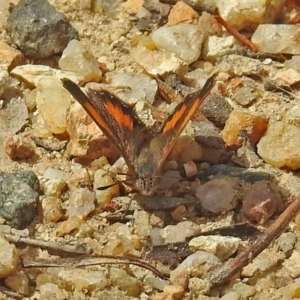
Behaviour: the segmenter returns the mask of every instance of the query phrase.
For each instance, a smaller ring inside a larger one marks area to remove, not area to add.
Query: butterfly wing
[[[114,145],[120,152],[123,156],[131,172],[134,174],[134,161],[136,154],[136,149],[139,145],[137,138],[145,127],[144,123],[139,119],[131,106],[127,104],[117,97],[105,90],[99,90],[89,89],[86,94],[81,90],[79,86],[70,80],[66,79],[62,79],[63,85],[70,93],[82,106],[94,121]]]
[[[165,121],[159,134],[153,138],[150,144],[150,147],[155,150],[156,155],[157,159],[156,163],[157,165],[157,173],[160,174],[162,170],[165,161],[170,152],[174,146],[178,138],[186,126],[188,122],[196,112],[203,101],[209,93],[215,84],[212,75],[206,82],[202,89],[188,95],[184,99],[180,104],[178,104],[174,111]]]

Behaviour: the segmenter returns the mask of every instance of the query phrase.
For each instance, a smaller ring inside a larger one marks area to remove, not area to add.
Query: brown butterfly
[[[206,82],[203,88],[186,96],[182,102],[178,104],[173,112],[165,121],[160,130],[155,132],[151,127],[147,127],[138,117],[133,107],[107,91],[103,90],[88,89],[86,94],[81,90],[79,86],[70,80],[66,79],[62,79],[63,85],[70,93],[83,107],[99,127],[120,152],[123,156],[128,166],[129,170],[135,181],[135,187],[142,195],[152,195],[157,188],[162,174],[164,164],[175,143],[187,124],[211,90],[214,85],[214,81],[211,76]]]

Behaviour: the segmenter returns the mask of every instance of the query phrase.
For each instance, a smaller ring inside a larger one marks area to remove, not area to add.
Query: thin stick
[[[24,268],[30,268],[53,267],[78,267],[105,264],[113,265],[114,264],[129,264],[138,266],[143,268],[149,270],[159,277],[165,279],[169,278],[152,265],[138,258],[132,257],[125,257],[110,255],[98,255],[88,256],[84,255],[84,256],[73,258],[68,258],[59,260],[55,262],[35,261],[25,259],[21,262]]]
[[[10,242],[17,244],[23,244],[34,247],[39,247],[45,249],[54,251],[71,253],[76,254],[89,254],[92,252],[88,245],[86,244],[81,244],[71,245],[59,243],[55,242],[38,240],[25,237],[19,237],[21,236],[5,233],[4,234],[5,238]]]
[[[280,235],[287,226],[295,217],[299,213],[300,209],[300,197],[296,198],[278,218],[258,239],[243,252],[239,254],[236,258],[229,262],[223,267],[212,273],[209,276],[211,287],[219,286],[225,283],[245,266],[261,253],[264,249],[268,247],[272,241]]]

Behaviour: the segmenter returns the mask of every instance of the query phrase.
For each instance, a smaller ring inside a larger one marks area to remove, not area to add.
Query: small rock
[[[258,96],[254,87],[248,86],[244,86],[239,88],[233,93],[232,97],[235,102],[242,106],[247,106],[251,104],[254,100],[258,99]]]
[[[268,118],[262,115],[258,114],[251,113],[245,110],[240,110],[234,109],[231,113],[227,121],[226,122],[225,127],[222,132],[222,136],[225,142],[229,147],[234,146],[241,146],[243,142],[243,139],[239,138],[239,135],[242,130],[245,130],[250,141],[254,147],[261,138],[267,129],[268,122]]]
[[[0,269],[0,278],[5,278],[9,276],[16,271],[19,263],[19,259],[18,252],[14,244],[9,244],[4,237],[2,233],[0,233],[0,262],[1,260]]]
[[[193,223],[189,221],[183,221],[185,222],[181,222],[176,225],[169,225],[164,228],[160,230],[160,234],[163,239],[164,239],[164,243],[172,243],[181,242],[185,241],[187,237],[193,236],[198,234],[202,231],[201,230],[200,226]]]
[[[300,26],[295,24],[288,25],[286,24],[262,24],[258,26],[251,39],[252,42],[259,46],[260,52],[275,54],[279,53],[282,54],[287,54],[300,55],[300,46],[297,39]]]
[[[290,86],[300,81],[300,73],[291,68],[289,69],[280,71],[272,78],[278,86],[286,86],[286,85]]]
[[[109,274],[110,279],[113,285],[119,288],[120,290],[125,291],[128,296],[136,297],[140,294],[141,286],[141,282],[137,279],[128,275],[125,270],[119,268],[119,269],[115,268],[111,268]]]
[[[60,134],[65,132],[67,128],[67,117],[69,112],[70,106],[70,98],[69,94],[67,90],[63,88],[62,83],[56,80],[44,79],[40,80],[37,86],[37,96],[36,101],[37,107],[48,128],[55,134]]]
[[[245,29],[250,27],[255,28],[260,24],[265,23],[272,23],[282,16],[285,0],[253,0],[245,2],[241,0],[232,1],[228,3],[221,0],[218,0],[214,2],[218,9],[219,13],[228,23],[232,27],[237,30]]]
[[[287,270],[289,275],[293,278],[298,278],[300,275],[300,256],[300,252],[297,250],[293,250],[293,251],[290,257],[283,262],[283,267]]]
[[[1,41],[0,42],[0,60],[1,64],[3,64],[7,66],[8,70],[10,70],[17,66],[25,63],[25,58],[22,53],[18,50],[11,47],[7,44]],[[1,11],[0,13],[1,15]]]
[[[135,216],[135,223],[136,227],[135,231],[137,235],[138,236],[145,239],[149,237],[151,233],[152,227],[150,224],[150,216],[147,212],[143,211],[138,211]]]
[[[183,270],[187,271],[190,276],[193,277],[200,277],[200,278],[206,275],[212,268],[216,268],[221,266],[222,264],[221,260],[212,254],[204,251],[198,251],[188,256],[174,271],[171,271],[170,275],[170,279],[172,283],[177,285],[175,280],[173,280],[177,277],[177,273],[181,274]]]
[[[96,194],[96,201],[98,206],[102,208],[107,204],[115,197],[119,196],[120,192],[118,183],[108,188],[102,190],[98,190],[98,188],[106,187],[107,186],[112,184],[116,182],[114,178],[111,177],[107,170],[108,169],[99,169],[95,172],[94,177],[94,190]]]
[[[49,282],[44,284],[39,287],[40,295],[41,299],[49,299],[64,300],[68,298],[68,294],[65,290],[58,287],[58,285],[51,283],[50,284]]]
[[[229,73],[233,75],[239,76],[256,75],[261,73],[263,69],[263,65],[261,64],[260,60],[246,57],[240,55],[232,54],[228,56],[224,62],[229,63],[230,67]],[[220,66],[222,66],[221,63]]]
[[[11,75],[16,77],[21,80],[35,87],[38,85],[39,81],[43,79],[47,80],[48,79],[52,80],[56,79],[59,81],[64,78],[70,79],[76,83],[78,83],[84,80],[84,77],[77,73],[70,72],[54,69],[48,66],[42,65],[21,65],[23,66],[18,66],[13,69],[10,73]]]
[[[132,104],[138,101],[145,101],[153,105],[158,88],[157,82],[155,80],[144,74],[121,73],[117,73],[112,79],[111,85],[119,89],[119,90],[116,94],[123,100],[127,102]]]
[[[263,224],[272,217],[276,213],[280,213],[283,209],[283,202],[280,194],[276,185],[271,182],[260,181],[253,184],[250,189],[246,194],[243,201],[243,212],[247,218],[258,223]]]
[[[173,160],[179,163],[185,163],[191,161],[199,161],[203,158],[202,155],[202,150],[201,145],[198,144],[194,139],[189,136],[185,135],[186,136],[180,136],[176,143],[169,156],[168,155],[168,160]]]
[[[300,141],[297,137],[299,136],[300,132],[300,128],[297,119],[289,120],[291,116],[289,114],[289,118],[285,118],[281,121],[275,121],[269,124],[268,128],[265,134],[261,139],[257,145],[257,149],[258,153],[263,160],[269,164],[276,167],[281,168],[285,167],[290,169],[295,170],[300,168],[300,152],[299,154]],[[291,120],[294,124],[290,124]]]
[[[230,292],[229,292],[224,295],[219,299],[223,300],[240,300],[241,298],[240,294],[234,291]]]
[[[240,295],[242,299],[246,299],[252,297],[256,294],[257,290],[255,286],[253,286],[246,284],[242,282],[237,282],[237,283],[233,285],[232,289]]]
[[[144,0],[127,0],[127,1],[121,4],[121,5],[125,10],[127,12],[130,14],[137,14],[143,6],[144,2]]]
[[[202,250],[213,254],[223,261],[227,259],[236,252],[240,244],[241,240],[238,238],[233,237],[217,236],[201,236],[193,238],[189,243],[189,246],[192,251],[195,252],[199,250]]]
[[[72,106],[69,113],[67,131],[70,137],[70,141],[67,146],[68,155],[73,156],[77,156],[84,157],[88,159],[93,160],[103,156],[114,159],[118,158],[120,154],[117,150],[111,143],[103,134],[97,125],[92,120],[80,105],[78,102],[76,105]]]
[[[296,238],[293,232],[284,232],[275,240],[276,248],[277,246],[279,250],[282,251],[287,254],[294,248],[296,242]]]
[[[195,299],[200,300],[213,300],[212,297],[208,296],[204,296],[210,294],[210,284],[208,279],[204,278],[193,277],[189,279],[188,286],[188,290],[189,290],[191,295],[193,295],[193,299],[195,296]]]
[[[285,61],[284,63],[284,67],[287,69],[292,69],[300,73],[300,56],[294,55],[291,58],[291,59]]]
[[[209,36],[205,43],[204,49],[203,52],[203,57],[204,57],[208,60],[215,60],[226,55],[228,55],[236,53],[238,46],[238,45],[234,37],[232,36],[225,37]]]
[[[189,162],[184,164],[183,165],[186,177],[189,178],[190,178],[195,175],[197,174],[198,170],[197,165],[192,161]]]
[[[84,82],[95,81],[97,82],[101,79],[102,75],[97,59],[93,55],[80,41],[76,40],[71,40],[66,48],[65,48],[59,61],[59,66],[61,70],[77,73],[84,77]]]
[[[268,272],[266,271],[271,270],[279,264],[277,263],[282,263],[286,258],[285,254],[281,252],[279,252],[273,249],[269,249],[267,248],[261,253],[250,263],[245,267],[243,268],[242,272],[242,276],[245,277],[252,277],[263,272]]]
[[[182,1],[178,1],[171,9],[169,14],[168,19],[167,25],[169,26],[176,25],[180,23],[195,24],[197,24],[199,17],[198,13],[191,7]]]
[[[171,297],[172,300],[178,300],[184,295],[184,291],[183,287],[179,286],[169,285],[164,288],[163,293],[165,294],[166,298]]]
[[[219,128],[223,128],[233,108],[226,99],[226,98],[216,93],[212,93],[204,100],[199,109],[200,112],[210,121],[216,126]]]
[[[174,73],[180,75],[184,75],[188,70],[188,66],[186,62],[177,57],[174,53],[165,51],[150,50],[143,46],[138,46],[132,49],[131,54],[135,61],[151,75],[156,76],[162,76],[166,75],[170,73]]]
[[[44,224],[49,223],[56,223],[64,216],[62,207],[61,202],[62,201],[58,198],[50,196],[49,196],[42,200],[42,216],[43,222]]]
[[[43,191],[46,196],[60,197],[64,188],[66,187],[66,181],[62,179],[50,179],[43,183],[41,183],[41,187]]]
[[[22,295],[27,296],[29,295],[29,280],[27,276],[22,272],[17,271],[12,275],[6,278],[5,280],[5,284],[13,291]]]
[[[29,137],[22,137],[19,135],[11,135],[6,138],[4,148],[5,148],[5,152],[12,160],[23,159],[29,159],[34,157],[35,155],[35,150],[34,145],[32,141]]]
[[[214,124],[210,122],[206,121],[202,122],[200,122],[194,123],[195,131],[196,132],[192,135],[197,142],[207,147],[211,148],[220,149],[224,149],[224,142],[220,136],[220,132],[218,128],[216,128]]]
[[[78,230],[83,226],[84,220],[81,218],[76,216],[72,216],[74,217],[69,218],[65,221],[59,223],[55,231],[56,235],[60,237],[70,233],[70,232]]]
[[[41,115],[39,114],[37,115],[33,115],[32,118],[32,127],[33,139],[47,139],[52,137],[53,133],[48,127],[45,121]]]
[[[234,208],[237,204],[237,200],[235,195],[236,193],[234,186],[236,185],[234,179],[216,178],[209,181],[198,187],[195,194],[198,199],[201,206],[204,210],[209,211],[213,213],[218,214],[224,211],[228,211]]]
[[[76,269],[67,269],[59,271],[58,277],[62,284],[66,285],[70,289],[74,289],[78,291],[92,291],[96,289],[99,290],[103,290],[107,286],[108,282],[105,275],[103,271],[83,270],[85,269],[74,268]]]
[[[35,59],[44,58],[62,52],[63,50],[71,39],[78,38],[78,34],[68,21],[64,14],[59,12],[45,0],[21,0],[14,8],[7,21],[6,30],[8,34],[11,38],[14,44],[18,46],[25,55]]]
[[[168,52],[173,53],[179,58],[189,64],[195,61],[200,57],[201,53],[202,46],[203,40],[203,33],[201,29],[198,25],[186,24],[181,23],[177,25],[166,27],[162,27],[156,30],[152,34],[152,38],[155,44],[159,50],[163,50]]]
[[[300,297],[300,283],[298,282],[294,282],[278,289],[275,294],[274,297],[277,297],[277,299],[296,299]]]
[[[75,216],[76,215],[82,217],[86,217],[91,212],[95,209],[94,201],[95,199],[95,193],[86,189],[80,188],[78,189],[73,190],[70,192],[68,213],[69,217]]]
[[[67,180],[69,176],[68,175],[67,173],[63,171],[56,168],[50,167],[48,167],[43,173],[43,178],[50,180],[53,179]]]
[[[17,229],[21,229],[26,227],[32,222],[35,217],[37,212],[36,210],[37,202],[39,198],[39,194],[36,192],[39,188],[38,180],[36,176],[33,172],[29,171],[21,171],[19,172],[9,173],[4,175],[0,175],[0,216],[5,220],[7,224]]]

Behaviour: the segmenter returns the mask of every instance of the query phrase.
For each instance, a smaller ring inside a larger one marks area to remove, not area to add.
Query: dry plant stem
[[[65,252],[75,254],[90,254],[91,250],[88,245],[84,244],[71,245],[54,242],[48,241],[43,241],[29,238],[25,237],[21,237],[17,235],[14,235],[6,233],[4,235],[6,239],[10,242],[17,244],[24,244],[28,246],[44,248],[43,249],[51,250],[59,252]]]
[[[299,213],[300,209],[300,196],[294,200],[278,218],[258,239],[243,252],[239,254],[236,258],[229,262],[223,267],[210,274],[209,278],[211,287],[216,287],[221,285],[225,283],[245,266],[261,253],[264,249],[268,247],[273,240],[280,235],[287,226],[295,217]]]
[[[70,258],[62,259],[57,262],[34,261],[25,259],[21,262],[24,268],[30,268],[53,267],[77,267],[108,264],[112,265],[115,264],[129,264],[138,266],[143,268],[149,270],[159,277],[164,279],[168,279],[167,276],[162,273],[156,268],[150,264],[138,258],[132,257],[125,257],[110,255],[100,255],[98,256],[83,256],[74,258]]]

